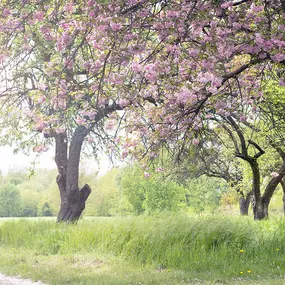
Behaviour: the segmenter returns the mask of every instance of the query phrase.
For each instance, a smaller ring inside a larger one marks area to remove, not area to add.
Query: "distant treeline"
[[[81,173],[80,179],[91,186],[92,192],[86,206],[84,214],[94,216],[110,216],[149,213],[153,212],[185,210],[198,213],[207,210],[211,211],[217,209],[220,205],[222,201],[228,201],[227,197],[229,189],[221,180],[210,178],[203,176],[199,178],[186,180],[179,184],[172,179],[167,178],[164,173],[155,171],[151,172],[146,176],[144,172],[138,167],[137,166],[122,168],[115,168],[107,173],[105,176],[99,177],[94,173]],[[60,200],[56,180],[57,173],[56,170],[39,169],[33,175],[26,169],[15,169],[10,171],[5,175],[0,175],[0,217],[26,217],[49,216],[56,216],[58,212]]]

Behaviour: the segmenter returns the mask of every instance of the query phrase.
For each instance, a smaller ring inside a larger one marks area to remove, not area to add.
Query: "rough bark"
[[[285,183],[284,178],[283,178],[280,183],[282,187],[283,195],[282,202],[283,200],[283,212],[285,217]]]
[[[71,140],[69,148],[68,147],[67,138],[66,134],[60,134],[56,136],[55,140],[56,144],[56,148],[55,159],[57,166],[59,174],[57,178],[57,183],[59,188],[61,200],[60,210],[57,219],[58,222],[68,222],[73,223],[77,221],[80,217],[82,213],[85,208],[85,203],[91,191],[90,187],[86,184],[81,190],[78,185],[79,179],[79,166],[82,144],[86,135],[86,128],[82,127],[78,127],[73,136]]]
[[[269,200],[265,201],[264,199],[260,199],[259,201],[255,201],[254,204],[253,209],[254,219],[256,220],[260,220],[267,219],[268,217],[268,212]]]
[[[91,188],[86,184],[81,190],[77,191],[76,196],[73,194],[71,195],[68,193],[64,196],[61,202],[60,212],[59,212],[57,220],[59,222],[69,222],[73,223],[77,221],[80,217],[82,213],[85,208],[85,203],[88,197],[91,192]]]
[[[243,215],[248,215],[249,207],[252,195],[252,192],[247,193],[246,198],[245,196],[243,192],[244,191],[240,191],[241,197],[240,195],[239,202],[240,214]]]
[[[256,159],[251,159],[253,158],[248,157],[247,161],[249,162],[251,167],[253,180],[253,188],[252,188],[254,199],[253,207],[253,211],[254,219],[257,220],[261,220],[267,218],[268,214],[268,210],[267,212],[267,216],[265,216],[264,205],[262,201],[261,193],[260,188],[260,175],[259,166]]]
[[[283,204],[283,211],[285,217],[285,193],[283,190],[283,200],[282,198]]]
[[[270,201],[276,188],[279,183],[281,183],[285,173],[285,160],[283,160],[283,164],[282,165],[278,171],[279,175],[276,177],[271,178],[265,189],[264,193],[261,197],[260,195],[255,196],[255,204],[253,208],[254,210],[254,218],[257,220],[265,219],[268,218],[268,209]]]

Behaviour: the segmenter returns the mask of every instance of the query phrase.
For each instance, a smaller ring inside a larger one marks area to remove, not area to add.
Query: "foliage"
[[[158,211],[169,211],[178,209],[178,205],[183,197],[185,190],[180,186],[174,182],[164,177],[163,173],[156,172],[150,173],[144,173],[137,165],[132,167],[128,167],[123,170],[122,176],[120,180],[120,184],[122,191],[123,195],[125,195],[132,206],[136,214],[140,214],[145,211],[149,212]]]
[[[123,198],[119,189],[117,186],[117,180],[120,169],[114,168],[105,174],[104,176],[98,177],[92,174],[87,174],[82,173],[80,179],[86,181],[91,185],[93,190],[90,196],[89,200],[86,204],[86,215],[105,216],[109,216],[119,214],[123,214],[125,209],[120,208],[123,200]]]
[[[27,199],[22,199],[22,211],[21,216],[24,217],[36,217],[38,216],[38,212],[37,205],[36,201],[31,200]]]
[[[3,144],[16,138],[22,148],[27,146],[40,153],[47,150],[49,145],[56,143],[56,161],[59,172],[60,197],[66,202],[60,204],[69,208],[60,210],[59,220],[78,220],[78,211],[73,210],[79,204],[82,212],[91,190],[88,185],[80,191],[78,184],[79,163],[82,146],[89,144],[96,155],[101,148],[111,154],[120,153],[123,158],[130,156],[144,156],[155,157],[161,146],[166,144],[173,149],[183,150],[186,141],[197,145],[203,137],[203,131],[211,129],[210,119],[233,117],[236,122],[245,123],[251,120],[251,115],[256,113],[258,105],[262,102],[263,82],[277,76],[276,84],[285,85],[282,72],[274,72],[277,68],[282,70],[285,59],[284,49],[285,45],[283,16],[285,9],[284,0],[264,1],[147,1],[125,0],[65,2],[51,0],[47,3],[40,1],[2,1],[0,19],[0,66],[3,85],[1,94],[2,114],[1,120],[9,135],[3,137]],[[120,126],[125,128],[125,138],[120,137]],[[146,194],[145,206],[153,209]],[[256,200],[260,195],[259,189],[254,192]],[[68,201],[75,201],[73,209]],[[163,192],[162,188],[153,193]],[[106,214],[105,208],[99,211]],[[159,208],[169,207],[162,204]]]
[[[21,216],[21,210],[22,212],[21,205],[21,200],[20,191],[12,184],[5,184],[1,186],[0,191],[0,217],[10,217]]]
[[[196,212],[201,212],[205,211],[207,212],[218,208],[221,204],[221,199],[225,193],[229,191],[227,183],[226,183],[220,179],[214,178],[210,178],[204,175],[198,178],[188,180],[185,189],[187,189],[187,198],[188,206]]]
[[[48,202],[44,202],[41,206],[40,204],[41,208],[40,206],[39,216],[53,216],[53,211],[49,203]]]

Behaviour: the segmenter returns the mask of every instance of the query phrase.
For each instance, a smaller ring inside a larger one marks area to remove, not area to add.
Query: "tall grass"
[[[29,249],[39,254],[49,255],[75,253],[106,252],[149,266],[164,270],[179,269],[196,273],[201,272],[232,277],[240,274],[244,276],[263,275],[277,276],[281,275],[285,268],[284,248],[285,244],[285,220],[276,220],[257,222],[252,221],[246,218],[210,216],[206,217],[188,216],[164,216],[157,217],[101,218],[90,220],[83,220],[77,225],[56,224],[50,221],[28,221],[24,220],[5,222],[0,225],[0,246]]]

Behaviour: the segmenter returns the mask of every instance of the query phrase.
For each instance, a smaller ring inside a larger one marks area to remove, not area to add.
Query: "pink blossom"
[[[71,41],[72,40],[70,35],[66,32],[64,33],[63,33],[61,38],[62,42],[66,45],[68,45]]]
[[[108,26],[106,25],[100,25],[96,28],[101,32],[104,32],[108,30]]]
[[[201,83],[207,83],[211,81],[215,78],[213,74],[208,72],[200,72],[197,77],[197,80]]]
[[[64,110],[66,109],[66,100],[62,99],[63,100],[59,100],[58,104],[58,108],[59,107]]]
[[[145,178],[149,178],[151,175],[152,174],[148,172],[144,172],[144,176]]]
[[[246,117],[247,116],[244,115],[240,116],[239,120],[241,121],[239,122],[244,122],[242,123],[246,122]]]
[[[110,121],[112,120],[108,121],[107,121],[105,125],[105,129],[108,130],[112,130],[113,129],[115,125],[114,121]]]
[[[119,23],[110,22],[110,26],[113,31],[118,31],[122,29],[122,25]]]
[[[198,145],[200,142],[201,141],[197,138],[196,138],[192,139],[193,146],[194,145]]]
[[[94,139],[92,137],[88,137],[87,139],[88,143],[90,143],[94,142]]]
[[[255,37],[255,43],[260,46],[262,47],[264,44],[265,41],[258,32],[257,34],[256,32]]]
[[[7,17],[13,13],[9,10],[10,9],[4,8],[2,12],[3,17]]]
[[[258,13],[263,11],[264,9],[264,7],[262,5],[258,6],[253,3],[251,6],[251,11],[254,13]]]
[[[214,86],[210,85],[212,86],[206,88],[207,91],[212,94],[215,95],[218,93],[218,88]]]
[[[124,38],[126,41],[129,41],[137,37],[135,36],[137,35],[131,34],[133,33],[129,33],[125,35]]]
[[[153,70],[151,71],[150,71],[145,74],[145,78],[152,82],[156,81],[158,76],[158,74]]]
[[[226,114],[227,112],[225,109],[221,108],[217,110],[217,114],[222,116]]]
[[[89,0],[87,3],[88,6],[93,6],[95,3],[95,1],[93,0]]]
[[[46,101],[46,97],[44,96],[40,96],[37,101],[40,105],[41,104],[45,102]]]
[[[160,167],[158,167],[157,169],[156,167],[156,172],[159,173],[164,171],[164,169]]]
[[[275,178],[279,176],[279,173],[277,172],[272,172],[271,175],[274,179]]]
[[[280,62],[284,60],[285,60],[285,54],[281,53],[278,53],[272,56],[271,57],[274,62]]]
[[[3,53],[1,54],[0,52],[0,63],[2,63],[7,57],[7,55]]]
[[[39,83],[38,85],[38,89],[42,91],[46,90],[47,86],[43,83]]]
[[[83,66],[83,68],[88,70],[90,67],[91,66],[89,62],[84,62],[82,66]]]
[[[39,121],[34,127],[34,129],[38,131],[42,131],[43,129],[47,127],[47,123],[43,121]]]
[[[40,22],[43,21],[44,17],[44,13],[40,11],[36,12],[34,14],[34,19]]]
[[[184,87],[185,88],[182,88],[180,92],[177,94],[177,98],[178,102],[185,104],[189,101],[192,103],[194,102],[192,101],[196,101],[196,99],[195,95],[191,92],[190,91],[188,88]]]
[[[72,59],[66,59],[64,63],[66,67],[70,70],[73,68],[74,63]]]
[[[59,51],[62,51],[63,49],[63,45],[61,41],[57,41],[57,45],[56,43],[57,47],[58,52]]]
[[[214,88],[215,87],[219,88],[221,86],[223,79],[220,77],[218,77],[214,76],[211,81],[213,83],[211,84]]]
[[[214,63],[208,60],[203,60],[202,63],[203,68],[204,68],[211,71],[214,69]]]
[[[65,132],[65,128],[61,127],[59,127],[55,129],[55,132],[58,134],[60,134]]]
[[[95,15],[95,11],[94,12],[93,10],[89,11],[89,15],[88,13],[89,17],[93,18]]]
[[[48,151],[48,147],[43,145],[38,145],[40,146],[36,146],[34,149],[35,152],[44,152]]]
[[[122,156],[123,160],[124,159],[129,155],[129,152],[127,151],[123,151]]]
[[[282,86],[284,86],[285,88],[285,83],[284,79],[280,79],[279,81],[279,85]]]
[[[233,4],[233,2],[231,1],[230,1],[223,3],[221,6],[221,8],[226,9],[232,6]]]
[[[78,125],[84,125],[86,122],[86,120],[79,117],[80,118],[78,118],[75,120]]]
[[[284,47],[285,45],[285,41],[276,39],[275,39],[271,42],[273,42],[273,44],[279,47]]]
[[[73,3],[68,3],[64,6],[64,10],[69,13],[72,13],[74,8]]]
[[[121,98],[118,102],[118,103],[122,108],[128,106],[130,103],[130,101],[124,98],[122,100]]]
[[[140,64],[136,62],[134,62],[133,64],[132,62],[131,69],[135,72],[139,72],[143,69],[142,68]]]

